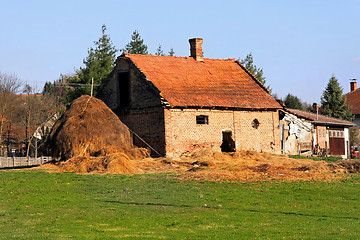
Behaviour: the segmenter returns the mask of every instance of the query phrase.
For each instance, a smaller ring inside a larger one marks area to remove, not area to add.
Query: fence
[[[43,164],[52,160],[53,159],[49,156],[42,156],[37,158],[17,157],[0,157],[0,168],[9,168],[18,167],[35,166]]]

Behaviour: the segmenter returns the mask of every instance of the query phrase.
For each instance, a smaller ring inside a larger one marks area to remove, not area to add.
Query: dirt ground
[[[145,173],[168,173],[173,172],[180,179],[184,180],[215,181],[219,182],[228,181],[238,181],[242,182],[257,181],[268,181],[279,180],[294,181],[298,180],[307,181],[330,181],[346,177],[347,173],[356,173],[360,171],[360,161],[346,160],[335,163],[327,163],[324,161],[315,161],[308,159],[296,159],[290,158],[286,155],[278,155],[267,153],[260,153],[252,151],[247,151],[232,153],[222,153],[203,149],[195,152],[193,154],[176,159],[164,158],[148,158],[131,160],[132,168],[128,171],[118,171],[113,168],[106,169],[102,168],[91,168],[94,170],[88,173],[110,173],[115,174],[130,173],[134,174]],[[62,168],[60,164],[47,164],[40,167],[51,171],[69,171],[69,169]],[[92,161],[96,162],[94,157]]]

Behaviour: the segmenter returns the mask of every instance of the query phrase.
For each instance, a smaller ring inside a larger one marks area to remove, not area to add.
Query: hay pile
[[[327,163],[324,161],[316,161],[308,159],[296,159],[290,158],[286,155],[279,155],[267,153],[261,153],[253,151],[241,151],[233,153],[223,153],[214,151],[210,149],[199,149],[189,155],[176,159],[161,158],[155,159],[148,158],[134,161],[145,173],[176,172],[179,178],[185,180],[216,181],[239,181],[243,182],[280,180],[293,181],[301,180],[306,181],[330,181],[345,177],[344,173],[358,172],[360,165],[359,161],[352,161],[346,160],[336,163]]]
[[[82,173],[89,172],[101,172],[126,173],[141,172],[138,168],[133,165],[131,161],[133,159],[146,157],[148,154],[147,150],[137,148],[133,146],[131,136],[129,130],[119,119],[105,103],[98,99],[88,96],[81,96],[72,103],[61,117],[55,124],[50,134],[47,144],[51,152],[53,157],[60,158],[65,161],[59,163],[60,168],[65,171],[70,171]]]

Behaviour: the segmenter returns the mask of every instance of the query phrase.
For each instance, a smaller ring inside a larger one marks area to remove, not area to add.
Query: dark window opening
[[[253,128],[257,129],[259,127],[260,123],[257,119],[254,119],[251,124]]]
[[[129,107],[130,105],[130,85],[129,76],[128,72],[120,72],[118,73],[119,85],[120,103],[120,107],[123,108]]]
[[[208,116],[204,115],[198,115],[200,116],[196,116],[196,123],[199,124],[207,124],[208,126],[209,122]]]
[[[232,132],[230,131],[224,131],[223,133],[222,131],[223,139],[221,146],[221,151],[224,152],[235,152],[235,142],[232,138]]]

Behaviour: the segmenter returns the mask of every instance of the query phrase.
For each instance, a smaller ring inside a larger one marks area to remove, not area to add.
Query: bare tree
[[[10,122],[14,119],[16,114],[14,110],[17,104],[17,98],[16,94],[19,90],[22,84],[16,75],[11,75],[0,72],[0,153],[2,153],[4,149],[3,140],[4,131],[5,127],[5,124]]]
[[[30,85],[26,84],[24,87],[23,96],[22,94],[23,102],[23,112],[25,116],[23,116],[23,124],[25,127],[27,149],[26,150],[26,156],[28,157],[30,152],[30,148],[33,147],[35,154],[35,158],[37,155],[38,141],[39,140],[35,138],[34,133],[36,129],[42,126],[51,115],[55,113],[57,109],[56,106],[56,98],[51,95],[46,95],[38,94]]]

